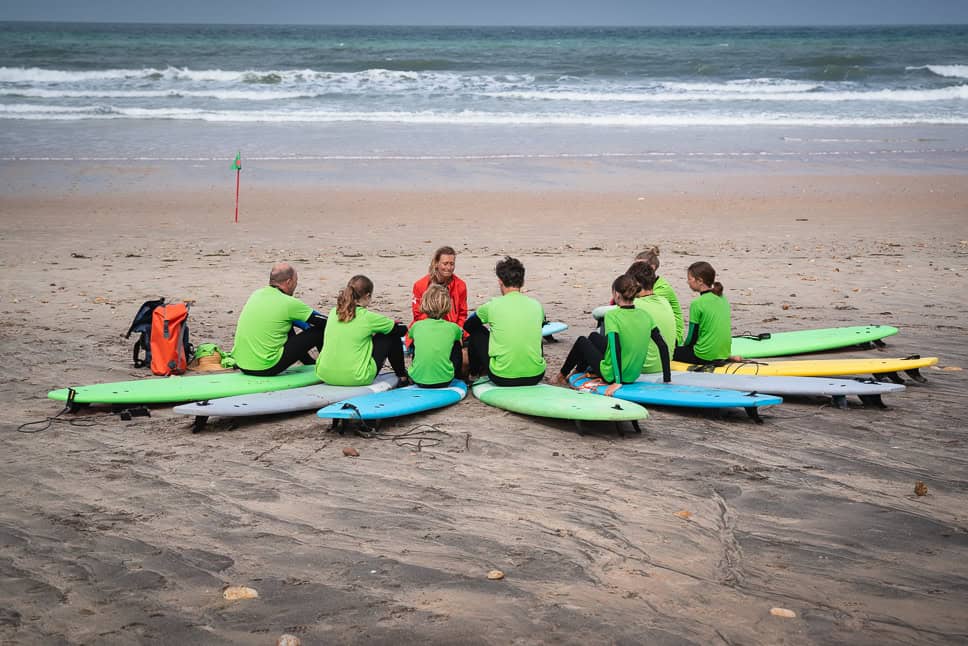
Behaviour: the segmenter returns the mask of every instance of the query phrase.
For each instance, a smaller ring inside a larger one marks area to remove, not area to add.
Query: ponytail
[[[639,262],[643,262],[652,267],[656,271],[658,271],[659,265],[659,247],[654,245],[649,248],[641,252],[636,255],[634,261]]]
[[[708,262],[702,261],[698,261],[689,266],[688,273],[706,285],[710,286],[712,292],[717,296],[722,296],[724,289],[723,284],[716,280],[716,274],[715,270]]]
[[[355,317],[359,300],[368,295],[371,295],[373,290],[373,283],[369,278],[363,275],[356,275],[351,278],[347,285],[339,294],[337,298],[337,313],[339,322],[351,322]]]

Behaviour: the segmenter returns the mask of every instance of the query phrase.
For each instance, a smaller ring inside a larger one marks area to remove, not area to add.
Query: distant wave
[[[822,103],[827,102],[866,101],[889,102],[920,102],[954,100],[968,100],[968,85],[926,90],[823,91],[810,90],[797,92],[781,91],[769,91],[759,94],[752,92],[736,92],[726,85],[709,86],[703,91],[673,92],[607,92],[564,90],[511,91],[498,93],[487,93],[488,96],[529,100],[544,100],[602,102],[666,102],[711,101],[729,102],[744,101],[806,102]]]
[[[968,65],[924,65],[926,66],[911,67],[905,68],[909,70],[925,69],[939,76],[953,78],[968,78]]]
[[[477,75],[452,72],[416,71],[401,71],[376,68],[353,72],[333,72],[308,69],[294,70],[246,70],[240,71],[204,70],[170,67],[163,69],[150,68],[83,71],[51,70],[35,68],[0,67],[0,83],[13,83],[21,86],[31,84],[72,84],[96,81],[114,81],[123,82],[138,81],[199,82],[256,85],[331,86],[331,91],[346,92],[360,91],[368,93],[378,90],[434,91],[447,92],[470,88],[496,88],[533,84],[534,76],[522,74]]]
[[[61,90],[8,88],[0,90],[0,96],[53,99],[64,98],[100,98],[109,99],[116,98],[127,99],[150,98],[205,98],[225,100],[266,101],[305,98],[312,98],[315,94],[300,92],[256,91],[220,90],[173,90]]]
[[[11,119],[53,120],[114,119],[190,120],[233,123],[324,123],[357,122],[462,125],[552,125],[599,126],[749,126],[764,125],[801,126],[887,126],[923,124],[968,125],[968,117],[946,117],[934,115],[915,115],[900,117],[855,117],[831,116],[827,114],[799,115],[772,113],[723,114],[691,113],[667,115],[633,114],[594,115],[574,113],[491,113],[475,111],[446,112],[432,111],[409,112],[377,111],[372,112],[307,110],[303,111],[243,111],[178,108],[123,108],[112,106],[73,107],[0,104],[0,118]]]

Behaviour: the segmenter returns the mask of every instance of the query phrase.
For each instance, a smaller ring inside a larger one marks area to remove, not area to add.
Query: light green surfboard
[[[152,378],[75,387],[72,402],[76,404],[98,403],[103,404],[142,404],[187,402],[296,388],[312,385],[320,382],[315,373],[315,366],[298,366],[271,377],[250,376],[240,372],[202,374],[161,378]],[[55,400],[68,401],[72,389],[66,388],[49,392],[48,397]]]
[[[878,342],[884,338],[898,333],[897,328],[884,325],[869,325],[805,330],[732,337],[731,355],[746,358],[755,358],[776,357],[825,351]]]
[[[570,389],[543,384],[531,386],[500,387],[487,380],[482,380],[472,386],[473,395],[486,404],[516,413],[535,416],[580,421],[608,421],[613,422],[642,420],[649,416],[645,408],[637,404],[591,393],[581,393]]]

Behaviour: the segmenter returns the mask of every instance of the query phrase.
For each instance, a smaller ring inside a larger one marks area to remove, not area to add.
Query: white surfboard
[[[831,397],[839,407],[846,407],[846,396],[857,396],[866,403],[881,404],[880,395],[903,391],[905,386],[900,384],[842,378],[768,376],[672,371],[672,384],[727,389],[783,396],[814,396]],[[656,383],[662,381],[662,373],[642,374],[637,381]]]
[[[386,391],[396,387],[398,379],[393,373],[385,373],[377,376],[373,383],[365,386],[335,386],[324,383],[305,387],[261,393],[221,398],[176,406],[173,410],[179,414],[196,416],[196,425],[201,426],[210,417],[218,416],[227,417],[238,417],[275,414],[308,410],[317,410],[331,403],[362,395]]]

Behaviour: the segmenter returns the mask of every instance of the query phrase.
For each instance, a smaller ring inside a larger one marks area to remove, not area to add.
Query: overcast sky
[[[511,0],[490,0],[472,3],[465,0],[41,0],[6,0],[0,7],[0,20],[40,20],[118,22],[199,22],[276,24],[478,25],[821,25],[844,24],[968,24],[968,0]]]

